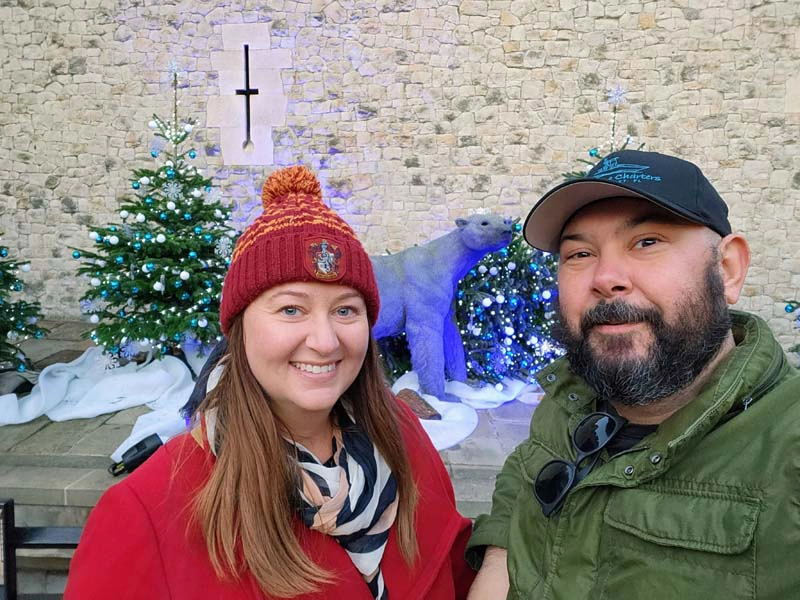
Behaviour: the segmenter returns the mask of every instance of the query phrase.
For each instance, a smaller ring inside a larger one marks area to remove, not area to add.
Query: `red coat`
[[[171,440],[132,474],[106,492],[91,513],[72,561],[64,599],[69,600],[246,600],[266,599],[249,573],[238,583],[219,581],[214,572],[198,527],[190,527],[192,493],[207,479],[213,464],[213,456],[198,445],[194,438],[186,434]],[[410,571],[399,553],[395,527],[391,530],[382,565],[385,582],[392,600],[451,600],[465,597],[474,576],[463,558],[466,542],[471,532],[471,522],[456,511],[452,485],[442,460],[415,418],[415,425],[405,426],[404,436],[419,494],[416,523],[419,558]],[[346,553],[332,537],[305,528],[298,522],[301,545],[317,564],[336,575],[337,583],[317,594],[296,597],[309,600],[332,599],[373,600],[366,584]]]

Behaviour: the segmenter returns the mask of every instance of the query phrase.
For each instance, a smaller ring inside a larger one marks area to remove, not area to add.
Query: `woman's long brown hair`
[[[334,575],[313,562],[302,549],[297,537],[295,511],[297,495],[298,467],[284,440],[285,429],[270,407],[270,401],[254,377],[246,358],[241,314],[231,324],[224,372],[218,384],[198,407],[199,412],[217,409],[216,438],[217,460],[208,481],[198,494],[195,515],[201,527],[212,564],[218,577],[238,579],[248,569],[265,593],[277,597],[289,597],[319,591],[323,585],[334,583]],[[408,566],[416,559],[417,547],[414,526],[417,492],[400,429],[400,421],[410,418],[398,406],[385,385],[376,342],[370,337],[365,361],[356,379],[341,399],[383,457],[396,478],[399,501],[396,524],[399,547]]]

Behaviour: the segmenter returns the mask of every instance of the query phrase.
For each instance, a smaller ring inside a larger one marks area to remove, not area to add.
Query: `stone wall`
[[[50,317],[76,317],[84,282],[76,277],[68,245],[88,246],[88,225],[115,220],[120,201],[130,190],[131,168],[150,164],[148,122],[154,112],[167,117],[171,109],[169,66],[172,60],[181,72],[181,112],[198,120],[195,136],[199,165],[214,177],[231,203],[254,199],[266,174],[276,166],[302,161],[318,171],[330,203],[344,214],[374,254],[428,240],[450,228],[454,219],[480,208],[521,217],[540,195],[609,137],[612,113],[605,97],[608,88],[622,84],[629,92],[617,115],[617,142],[629,134],[648,149],[679,154],[700,164],[731,207],[733,226],[747,234],[755,259],[740,306],[766,316],[786,345],[794,338],[782,299],[800,296],[800,12],[797,0],[683,0],[647,2],[603,0],[293,0],[232,1],[228,6],[205,1],[137,0],[0,0],[0,225],[6,244],[33,262],[27,280]],[[211,55],[224,49],[223,30],[238,23],[269,28],[260,41],[289,61],[279,69],[279,89],[263,90],[262,99],[283,98],[284,110],[269,127],[272,166],[227,164],[209,108],[221,94],[221,76]]]

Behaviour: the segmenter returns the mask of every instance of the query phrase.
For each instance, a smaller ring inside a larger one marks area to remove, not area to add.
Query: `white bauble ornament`
[[[156,237],[156,241],[159,243],[164,243],[166,240],[166,236],[163,234],[159,233]]]
[[[188,280],[190,278],[190,274],[186,271],[181,271],[179,275],[180,279],[184,281]]]
[[[117,245],[119,242],[119,238],[116,236],[110,236],[109,241],[112,245]]]
[[[92,314],[89,318],[90,323],[95,324],[97,324],[99,321],[100,320],[98,315],[94,314]]]
[[[164,290],[164,285],[159,281],[158,281],[154,283],[153,288],[156,291],[160,292]]]
[[[138,213],[135,218],[137,222],[141,223],[145,222],[146,218],[142,213]]]
[[[130,213],[126,210],[122,210],[119,214],[120,216],[123,220],[128,218],[129,214]]]
[[[176,206],[175,202],[172,201],[168,201],[166,205],[167,209],[169,210],[173,210],[177,207]]]
[[[201,328],[203,328],[207,327],[208,323],[208,321],[204,318],[202,318],[198,320],[198,326]]]
[[[90,284],[95,287],[97,287],[101,285],[101,281],[100,279],[95,277],[90,280]]]

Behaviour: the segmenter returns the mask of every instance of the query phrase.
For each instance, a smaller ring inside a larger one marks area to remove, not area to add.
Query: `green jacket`
[[[800,375],[789,363],[765,322],[754,316],[732,311],[736,348],[723,360],[699,395],[631,449],[610,459],[605,454],[592,473],[571,491],[560,513],[545,519],[531,488],[539,468],[554,457],[575,459],[569,435],[582,417],[594,410],[595,398],[583,380],[572,374],[563,358],[542,370],[538,376],[546,394],[532,419],[530,436],[508,458],[496,482],[491,514],[478,517],[468,548],[468,560],[478,567],[485,545],[507,548],[511,599],[597,600],[720,599],[800,599]]]

